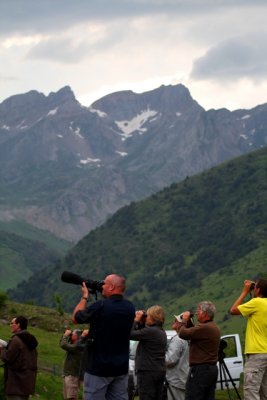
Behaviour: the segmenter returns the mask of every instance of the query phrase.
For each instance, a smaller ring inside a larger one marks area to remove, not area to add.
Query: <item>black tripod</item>
[[[227,387],[228,398],[229,400],[233,400],[232,399],[229,387],[229,381],[232,384],[238,399],[241,400],[240,394],[239,393],[236,387],[236,385],[230,374],[230,373],[226,365],[224,360],[225,356],[225,354],[223,350],[227,345],[227,343],[223,340],[221,340],[220,345],[218,357],[219,365],[219,380],[222,391],[224,389],[223,384],[224,382],[226,389]]]

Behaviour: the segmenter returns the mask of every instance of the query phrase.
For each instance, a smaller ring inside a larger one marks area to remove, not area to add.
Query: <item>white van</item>
[[[243,372],[243,358],[239,334],[231,334],[229,335],[225,335],[221,337],[222,350],[224,358],[218,362],[218,368],[219,372],[217,384],[217,389],[223,389],[236,387],[237,388],[239,387],[240,377]]]
[[[227,389],[238,388],[240,381],[240,377],[243,372],[243,358],[239,334],[231,334],[227,335],[223,335],[221,338],[221,344],[219,353],[218,372],[218,379],[216,389],[222,390]],[[133,393],[137,393],[136,387],[137,383],[135,368],[135,356],[136,350],[138,343],[137,341],[130,341],[129,373],[129,386],[128,390],[129,394],[129,398],[133,398]],[[177,332],[173,330],[166,330],[167,340],[170,340]]]

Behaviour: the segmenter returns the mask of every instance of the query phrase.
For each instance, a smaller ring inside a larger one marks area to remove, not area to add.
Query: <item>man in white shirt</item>
[[[173,336],[168,344],[166,353],[165,358],[167,371],[166,369],[167,394],[168,400],[185,400],[185,388],[188,375],[189,371],[189,352],[188,341],[184,340],[179,337],[179,331],[182,325],[183,325],[181,316],[176,316],[171,327],[178,333]]]

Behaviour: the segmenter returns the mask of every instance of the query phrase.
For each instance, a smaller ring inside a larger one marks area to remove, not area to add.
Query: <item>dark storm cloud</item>
[[[190,15],[213,12],[219,9],[230,9],[233,7],[247,7],[251,6],[251,0],[147,0],[57,0],[46,0],[42,1],[30,0],[3,0],[0,5],[0,35],[6,35],[12,33],[23,33],[28,34],[50,32],[57,32],[72,26],[86,21],[112,19],[165,13],[179,17],[184,15],[191,14]],[[253,0],[253,7],[262,5],[266,5],[266,0]]]
[[[247,78],[258,81],[267,78],[267,43],[264,35],[261,33],[259,34],[248,37],[236,38],[225,41],[212,48],[202,57],[194,61],[193,68],[191,74],[191,78],[196,79],[211,79],[220,81],[223,80],[233,80],[243,78]]]
[[[5,34],[8,32],[20,32],[22,31],[30,33],[60,31],[76,24],[98,20],[101,20],[140,15],[161,11],[164,3],[160,1],[144,1],[112,0],[99,0],[95,1],[85,0],[47,0],[40,2],[33,0],[9,0],[0,6],[0,31]]]

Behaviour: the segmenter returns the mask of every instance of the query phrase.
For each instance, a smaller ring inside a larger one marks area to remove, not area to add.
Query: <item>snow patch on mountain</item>
[[[8,126],[4,124],[4,125],[1,126],[1,130],[2,129],[9,131],[10,130],[10,126]]]
[[[83,137],[80,133],[80,127],[73,128],[70,124],[69,128],[71,132],[72,132],[77,136],[82,139],[84,139],[84,135]]]
[[[104,112],[100,110],[96,109],[92,108],[94,107],[89,107],[89,111],[93,113],[97,113],[98,116],[102,118],[108,117],[106,116],[108,115]]]
[[[118,128],[123,132],[119,134],[124,138],[121,140],[125,140],[133,135],[131,134],[136,131],[140,134],[142,134],[147,131],[147,128],[143,127],[147,122],[151,122],[151,119],[155,120],[156,119],[152,117],[155,117],[158,113],[158,112],[154,110],[150,110],[149,108],[146,110],[142,111],[130,120],[116,121],[115,122],[118,127]]]
[[[23,119],[17,126],[16,124],[16,128],[19,129],[24,129],[28,128],[28,125],[25,125],[25,119]]]
[[[58,107],[57,107],[54,109],[50,110],[47,114],[47,116],[52,116],[56,114],[58,110]]]
[[[129,154],[126,152],[117,151],[115,152],[123,157],[127,156]]]
[[[80,160],[80,163],[84,165],[86,164],[93,163],[101,162],[101,160],[97,158],[93,159],[93,158],[88,157],[85,159]]]

